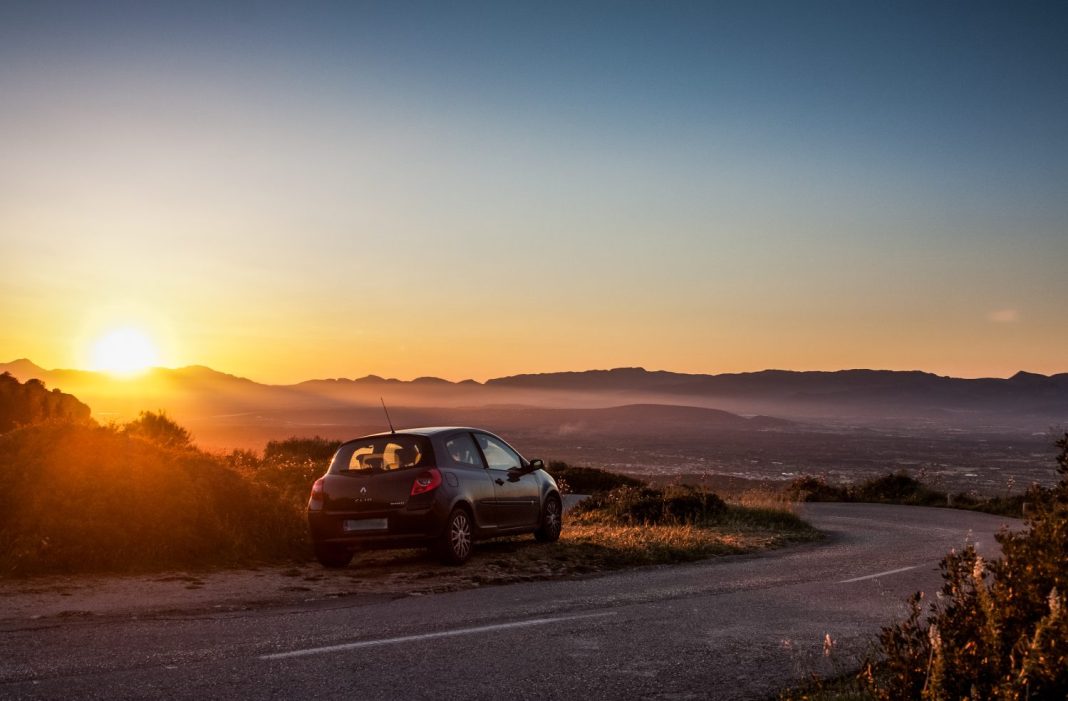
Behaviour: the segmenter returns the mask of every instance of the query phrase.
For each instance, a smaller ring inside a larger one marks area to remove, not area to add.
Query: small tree
[[[271,440],[266,444],[264,452],[264,462],[273,463],[296,462],[312,461],[318,463],[328,462],[340,445],[342,441],[324,438],[317,435],[313,437],[293,437],[283,440]]]
[[[138,437],[164,447],[179,449],[193,449],[192,436],[188,431],[167,416],[165,411],[161,410],[157,412],[145,411],[140,412],[139,418],[124,425],[123,429],[125,434]]]

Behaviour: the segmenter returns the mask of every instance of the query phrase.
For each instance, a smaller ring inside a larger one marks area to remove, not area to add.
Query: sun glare
[[[144,334],[131,328],[113,330],[95,342],[92,353],[92,366],[94,370],[106,371],[113,374],[127,376],[138,374],[157,364],[158,360],[156,348]]]

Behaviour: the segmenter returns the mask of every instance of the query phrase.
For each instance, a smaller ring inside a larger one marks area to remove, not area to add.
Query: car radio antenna
[[[389,413],[384,401],[384,398],[380,397],[380,400],[387,418],[387,421],[389,425],[391,433],[394,434],[396,433],[392,423],[390,417]]]

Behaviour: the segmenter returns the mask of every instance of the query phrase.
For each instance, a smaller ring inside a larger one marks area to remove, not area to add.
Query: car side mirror
[[[544,461],[536,458],[531,460],[528,462],[530,472],[541,469],[545,469]]]

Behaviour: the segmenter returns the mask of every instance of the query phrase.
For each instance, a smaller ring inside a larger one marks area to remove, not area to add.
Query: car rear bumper
[[[401,547],[417,547],[428,544],[439,536],[444,526],[444,517],[439,518],[434,507],[419,511],[401,510],[385,513],[308,511],[308,519],[311,536],[314,543],[346,546],[355,549],[367,549]],[[385,528],[378,527],[378,521],[384,522]]]

